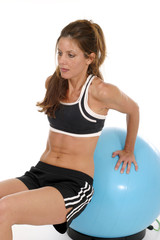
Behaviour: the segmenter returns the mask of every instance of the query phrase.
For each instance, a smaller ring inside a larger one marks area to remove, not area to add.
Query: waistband
[[[36,167],[40,169],[51,173],[55,172],[59,174],[71,176],[78,178],[79,178],[86,181],[90,184],[93,185],[93,178],[87,174],[80,171],[75,170],[71,169],[65,168],[60,167],[45,163],[41,161],[39,161],[35,167]]]

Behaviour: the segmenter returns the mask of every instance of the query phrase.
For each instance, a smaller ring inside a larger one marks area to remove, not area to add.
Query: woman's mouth
[[[68,72],[70,70],[65,68],[60,68],[60,71],[63,72]]]

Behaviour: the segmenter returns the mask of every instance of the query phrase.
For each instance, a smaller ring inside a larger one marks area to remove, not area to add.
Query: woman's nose
[[[67,62],[66,56],[64,54],[60,56],[58,56],[58,60],[59,64],[65,65]]]

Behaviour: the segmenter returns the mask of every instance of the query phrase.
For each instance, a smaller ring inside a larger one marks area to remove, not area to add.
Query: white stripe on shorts
[[[86,198],[87,198],[84,203],[83,201],[79,206],[72,210],[70,212],[67,216],[68,217],[75,211],[82,206],[82,208],[84,204],[85,206],[85,203],[89,203],[92,197],[93,193],[93,188],[92,191]]]
[[[87,191],[89,187],[89,185],[86,181],[85,184],[85,186],[81,188],[77,195],[72,197],[66,198],[64,199],[65,203],[65,206],[69,206],[71,203],[73,206],[72,202],[73,204],[74,200],[77,200],[78,200],[78,201],[75,202],[79,203],[77,202],[81,200],[78,199],[82,198],[81,197],[85,192],[83,191]]]
[[[87,188],[89,184],[86,182],[85,181],[85,186],[81,188],[77,195],[72,197],[66,198],[64,199],[65,203],[67,201],[71,201],[75,199],[80,197],[81,193],[83,193],[83,189],[87,189]]]
[[[87,197],[86,201],[82,203],[76,208],[72,210],[71,211],[67,216],[67,221],[69,221],[71,217],[72,217],[77,213],[86,205],[90,202],[92,198],[93,192],[94,191],[92,187],[92,192],[87,196],[85,197]]]
[[[78,203],[86,196],[86,192],[88,192],[91,188],[90,184],[87,189],[83,191],[83,195],[80,195],[79,193],[78,198],[80,199],[77,199],[77,201],[70,202],[65,204],[66,207],[72,205],[70,206],[75,205]]]

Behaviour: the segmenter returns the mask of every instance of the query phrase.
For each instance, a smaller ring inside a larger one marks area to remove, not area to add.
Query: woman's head
[[[87,71],[89,64],[92,62],[91,55],[89,59],[85,57],[83,51],[80,49],[75,40],[69,37],[61,37],[58,42],[57,48],[58,52],[58,68],[60,72],[61,77],[65,79],[72,79],[76,78],[86,77],[87,73]]]
[[[58,55],[59,57],[62,53],[60,48],[59,50],[59,45],[65,40],[66,40],[71,43],[72,41],[76,47],[77,44],[77,46],[83,53],[84,59],[89,60],[88,62],[88,66],[87,73],[97,75],[98,77],[102,77],[99,71],[99,68],[104,61],[106,54],[106,47],[103,32],[99,25],[90,21],[86,20],[78,20],[74,22],[69,23],[64,29],[63,28],[60,35],[57,41]]]

